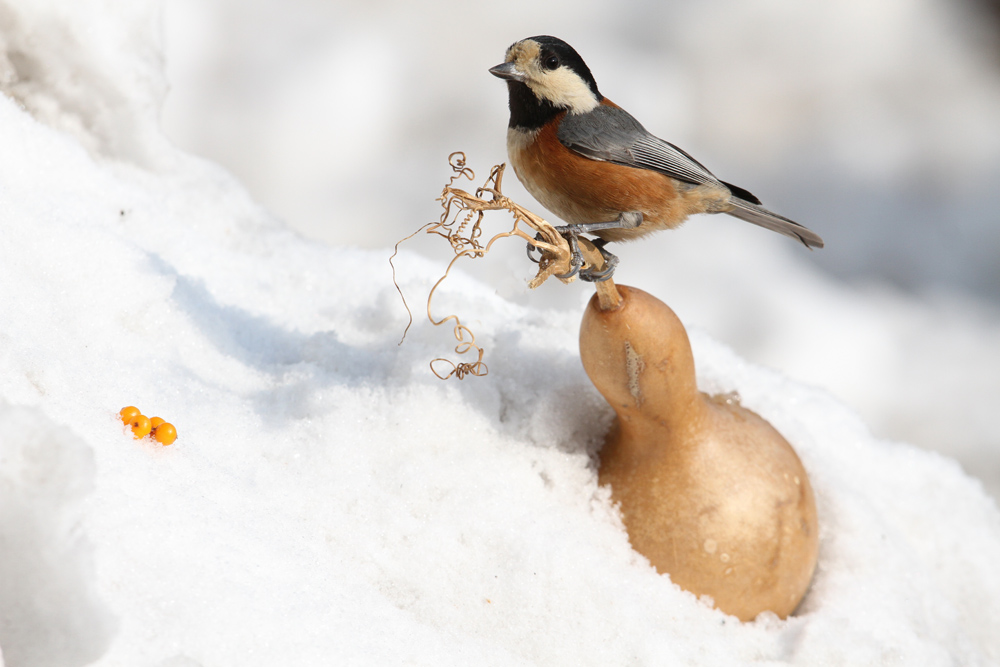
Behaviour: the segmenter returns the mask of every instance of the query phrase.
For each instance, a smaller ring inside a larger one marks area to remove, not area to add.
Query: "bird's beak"
[[[514,62],[506,62],[489,69],[490,73],[499,78],[509,81],[517,81],[523,83],[526,79],[526,75],[515,67]]]

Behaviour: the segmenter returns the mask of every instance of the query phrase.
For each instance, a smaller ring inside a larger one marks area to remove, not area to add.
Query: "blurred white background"
[[[588,62],[603,93],[632,112],[650,131],[682,147],[722,178],[752,190],[769,207],[818,231],[828,246],[817,253],[725,216],[693,218],[684,229],[613,250],[623,259],[618,279],[663,297],[690,326],[705,329],[749,359],[833,392],[861,413],[876,433],[946,452],[1000,493],[1000,430],[994,406],[1000,401],[1000,224],[995,193],[1000,176],[1000,60],[996,17],[983,6],[952,0],[783,0],[664,2],[650,0],[492,3],[288,0],[166,0],[164,31],[169,91],[162,121],[171,140],[232,170],[260,201],[302,234],[332,244],[385,248],[439,214],[434,200],[448,175],[446,156],[463,149],[480,177],[505,158],[506,88],[486,72],[519,37],[550,33],[569,41]],[[548,285],[532,295],[523,287],[531,272],[520,247],[503,250],[480,275],[508,298],[578,310],[589,288]],[[530,208],[540,209],[510,174],[506,193]],[[414,247],[445,264],[447,248],[417,243]]]

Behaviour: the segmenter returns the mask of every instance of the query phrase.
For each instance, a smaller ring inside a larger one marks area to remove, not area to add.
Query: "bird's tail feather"
[[[729,201],[734,207],[728,214],[743,220],[796,239],[808,247],[823,248],[824,243],[821,237],[807,228],[793,221],[772,212],[758,205],[733,196]]]

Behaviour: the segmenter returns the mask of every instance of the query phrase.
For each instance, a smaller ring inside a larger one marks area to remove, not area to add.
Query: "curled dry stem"
[[[475,342],[475,336],[454,314],[438,319],[432,314],[431,305],[435,292],[448,276],[456,261],[462,257],[479,258],[486,255],[497,240],[514,236],[519,237],[541,252],[537,274],[529,283],[530,288],[535,289],[553,275],[567,284],[575,279],[575,274],[567,279],[561,277],[572,272],[572,253],[568,242],[550,223],[503,195],[501,188],[505,164],[494,166],[484,184],[471,193],[454,186],[459,179],[475,180],[474,172],[467,166],[464,152],[453,152],[448,159],[453,172],[438,199],[443,210],[438,221],[426,224],[397,243],[390,260],[393,270],[393,280],[409,315],[409,321],[403,335],[403,340],[412,324],[412,314],[395,278],[394,260],[400,244],[422,232],[440,236],[448,241],[455,255],[442,276],[429,291],[427,302],[427,316],[436,327],[453,320],[455,337],[459,342],[455,349],[456,354],[477,353],[476,362],[455,364],[445,359],[436,359],[431,362],[431,371],[442,380],[454,375],[461,379],[467,375],[485,376],[489,371],[482,360],[484,352]],[[494,235],[484,245],[482,223],[488,211],[507,210],[515,221],[509,230]],[[585,268],[603,263],[600,254],[587,239],[579,238]],[[605,289],[615,290],[612,284],[597,283]],[[446,373],[434,365],[451,367]]]

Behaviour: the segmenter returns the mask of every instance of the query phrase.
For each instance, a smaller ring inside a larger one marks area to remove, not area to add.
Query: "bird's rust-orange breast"
[[[691,212],[673,179],[659,172],[590,159],[570,150],[560,142],[557,136],[558,125],[565,114],[561,115],[532,134],[512,129],[508,137],[508,152],[515,171],[526,188],[544,206],[568,223],[575,224],[616,220],[621,212],[641,211],[644,219],[640,228],[629,230],[608,230],[598,235],[612,241],[630,239],[658,229],[678,226]]]

